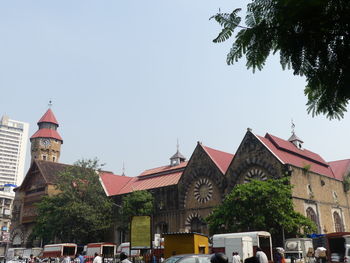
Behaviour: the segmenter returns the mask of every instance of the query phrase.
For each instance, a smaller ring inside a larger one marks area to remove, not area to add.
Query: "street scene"
[[[348,1],[314,0],[306,1],[288,0],[221,0],[209,2],[190,1],[95,1],[89,0],[33,1],[15,0],[0,3],[0,55],[0,263],[340,263],[350,263],[350,145],[349,134],[350,64],[350,5]]]

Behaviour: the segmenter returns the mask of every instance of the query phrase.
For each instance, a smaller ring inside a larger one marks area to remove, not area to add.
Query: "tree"
[[[261,70],[264,66],[267,58],[270,54],[279,52],[282,68],[293,69],[295,75],[305,76],[307,83],[304,92],[308,99],[308,112],[314,116],[320,114],[326,114],[330,119],[343,117],[350,98],[350,25],[349,21],[350,13],[350,2],[346,0],[252,0],[247,6],[247,12],[245,20],[245,25],[241,25],[241,17],[237,16],[241,9],[236,9],[231,13],[219,13],[212,17],[224,28],[213,41],[217,43],[225,41],[232,37],[237,28],[237,33],[231,49],[227,56],[227,64],[232,64],[240,59],[245,55],[247,68],[252,68],[254,73],[256,69]]]
[[[263,230],[269,232],[273,235],[281,235],[282,229],[288,234],[293,235],[309,233],[313,233],[316,229],[315,224],[309,219],[299,213],[294,211],[292,199],[292,187],[289,183],[289,178],[285,177],[281,179],[271,179],[264,181],[254,180],[249,183],[237,185],[225,198],[222,204],[215,208],[212,213],[206,219],[209,225],[209,229],[211,233],[235,232],[246,231],[259,231]]]
[[[130,218],[133,216],[151,215],[153,212],[153,207],[154,199],[151,193],[147,192],[149,191],[141,190],[143,191],[134,191],[130,194],[123,197],[122,202],[122,207],[121,211],[122,217],[122,221],[125,228],[128,229],[129,225]]]
[[[102,241],[105,233],[112,225],[113,208],[111,200],[107,197],[101,185],[98,174],[99,166],[97,160],[83,160],[76,163],[57,175],[56,187],[59,194],[52,196],[45,196],[37,205],[37,209],[38,215],[36,219],[36,223],[32,234],[32,238],[42,238],[45,243],[57,239],[63,242],[73,242],[84,243]]]

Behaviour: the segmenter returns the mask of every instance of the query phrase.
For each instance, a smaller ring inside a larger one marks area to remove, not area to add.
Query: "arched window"
[[[202,232],[202,226],[206,224],[205,223],[201,221],[198,217],[194,217],[193,219],[192,217],[191,224],[191,232],[203,233]]]
[[[312,207],[308,207],[306,210],[306,214],[308,218],[312,220],[316,225],[318,228],[318,223],[317,216],[313,208]]]
[[[333,214],[334,223],[335,227],[335,232],[344,232],[344,230],[341,218],[338,212],[336,210]]]

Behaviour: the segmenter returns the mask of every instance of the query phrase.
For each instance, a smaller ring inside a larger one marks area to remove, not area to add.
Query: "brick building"
[[[102,173],[101,178],[106,194],[114,198],[116,203],[120,205],[123,196],[135,190],[148,190],[154,195],[156,202],[156,207],[153,217],[153,226],[155,233],[182,231],[194,231],[208,234],[208,229],[203,219],[210,213],[215,206],[221,203],[225,195],[231,191],[237,184],[247,183],[253,179],[265,180],[269,178],[278,178],[289,175],[294,186],[292,196],[295,210],[308,217],[316,223],[319,233],[350,231],[350,217],[349,194],[344,190],[343,177],[350,173],[350,159],[331,162],[327,162],[319,155],[303,147],[303,142],[293,133],[287,141],[267,133],[264,137],[254,134],[249,128],[239,147],[234,155],[213,149],[198,143],[188,163],[176,153],[172,158],[170,165],[144,171],[137,177],[118,176],[111,173]],[[121,242],[125,236],[122,229],[118,228],[118,222],[116,225],[114,241]],[[174,156],[179,156],[177,161],[173,161]]]

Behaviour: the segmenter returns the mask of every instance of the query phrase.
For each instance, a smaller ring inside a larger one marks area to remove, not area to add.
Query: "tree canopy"
[[[253,180],[249,183],[237,185],[225,198],[222,204],[215,208],[212,213],[206,219],[209,225],[209,229],[212,234],[217,233],[239,232],[250,231],[267,231],[274,235],[281,233],[282,229],[288,234],[295,235],[309,233],[313,233],[316,229],[315,224],[309,219],[299,213],[294,211],[292,199],[292,187],[289,183],[289,177],[279,179],[270,179],[265,181]]]
[[[350,2],[346,0],[252,0],[247,6],[247,12],[244,25],[241,17],[237,15],[241,9],[236,9],[229,13],[220,12],[212,17],[224,28],[213,41],[217,43],[225,41],[235,35],[235,39],[227,57],[227,63],[232,64],[245,56],[247,61],[246,67],[260,70],[264,67],[267,57],[272,53],[279,53],[282,68],[292,69],[295,75],[305,76],[307,83],[304,92],[308,99],[308,112],[313,115],[324,114],[330,119],[343,117],[350,98],[350,25],[349,21],[350,13]]]
[[[122,220],[124,227],[128,229],[129,228],[130,218],[133,216],[151,215],[153,212],[153,207],[154,199],[151,193],[147,192],[149,191],[141,190],[143,191],[134,191],[131,193],[123,197],[122,201],[121,212]]]
[[[72,166],[57,175],[56,187],[58,191],[58,195],[46,196],[37,204],[38,215],[36,219],[36,223],[32,234],[32,238],[42,238],[45,243],[52,241],[56,239],[62,242],[74,242],[85,243],[103,241],[104,234],[111,227],[112,223],[113,209],[111,200],[106,195],[100,183],[98,174],[99,166],[97,160],[83,160],[77,162]]]

